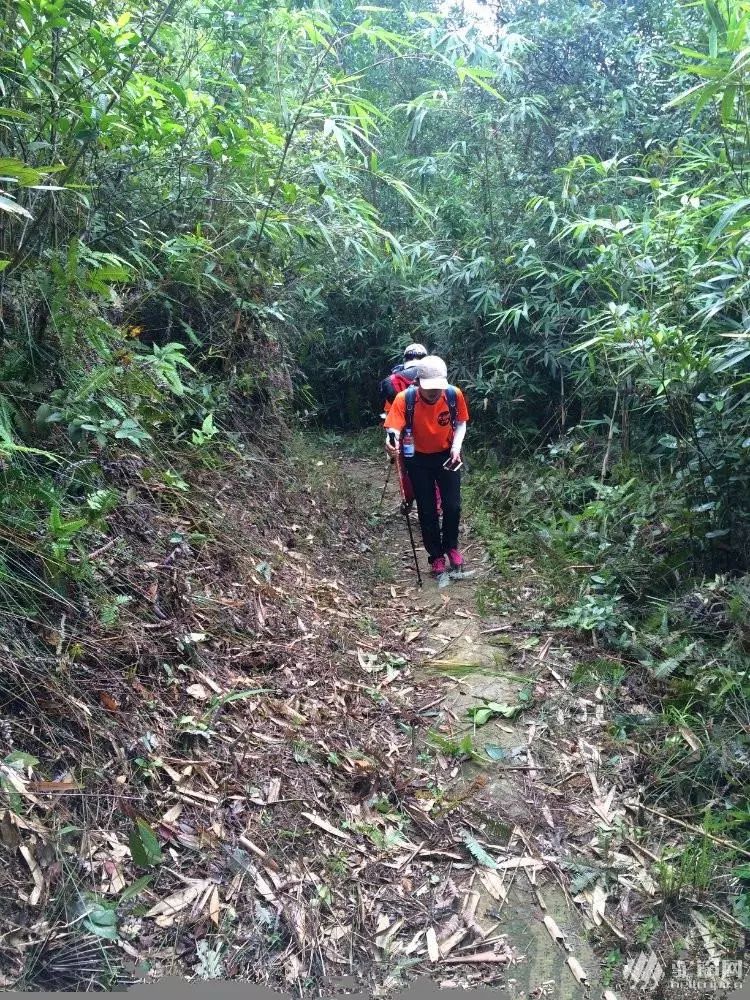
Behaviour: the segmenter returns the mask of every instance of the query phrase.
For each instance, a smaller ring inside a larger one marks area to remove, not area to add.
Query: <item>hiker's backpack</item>
[[[406,418],[405,429],[413,430],[413,425],[414,413],[418,390],[416,386],[411,385],[406,391]],[[449,409],[451,424],[454,434],[457,426],[457,391],[454,386],[450,385],[444,390],[446,397]]]
[[[382,398],[392,404],[396,396],[400,392],[412,385],[413,379],[406,374],[404,370],[399,371],[397,370],[381,382],[379,387]]]

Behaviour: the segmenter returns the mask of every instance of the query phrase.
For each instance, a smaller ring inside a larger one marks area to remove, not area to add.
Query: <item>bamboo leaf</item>
[[[136,865],[140,867],[152,867],[162,862],[162,851],[156,836],[152,829],[144,820],[137,818],[135,826],[130,835],[129,842],[131,854]]]
[[[472,857],[476,860],[478,864],[491,869],[497,869],[498,865],[494,858],[492,858],[482,846],[468,832],[464,834],[464,842]]]
[[[32,219],[31,213],[18,203],[2,194],[0,194],[0,209],[9,213],[27,218]]]
[[[741,212],[750,207],[750,198],[743,198],[733,203],[724,210],[718,221],[708,236],[708,241],[713,242],[722,234],[731,220]]]

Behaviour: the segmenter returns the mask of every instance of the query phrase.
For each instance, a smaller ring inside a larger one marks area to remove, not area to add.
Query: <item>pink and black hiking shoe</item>
[[[464,559],[461,553],[458,549],[452,549],[448,551],[448,556],[452,570],[458,570],[464,567]]]
[[[445,558],[441,556],[433,560],[431,564],[431,573],[435,576],[440,576],[446,572],[446,563]]]

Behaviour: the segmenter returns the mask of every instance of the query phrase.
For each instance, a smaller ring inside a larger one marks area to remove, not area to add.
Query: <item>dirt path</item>
[[[236,465],[196,475],[186,508],[142,482],[106,553],[107,572],[135,597],[115,623],[67,622],[70,659],[56,643],[41,661],[34,637],[19,630],[4,679],[13,722],[3,772],[0,823],[8,897],[0,908],[0,985],[28,990],[100,988],[173,974],[202,979],[229,978],[267,984],[306,997],[330,996],[337,976],[377,997],[394,994],[418,976],[446,986],[501,986],[510,996],[577,996],[582,992],[542,919],[552,913],[591,980],[595,969],[574,906],[559,889],[568,823],[555,801],[550,760],[559,751],[540,714],[547,692],[540,676],[546,637],[532,634],[535,599],[505,617],[478,611],[496,582],[477,542],[466,540],[475,576],[442,589],[429,579],[418,592],[402,518],[376,514],[385,469],[379,460],[341,464],[318,441],[297,440],[283,467]],[[513,719],[500,718],[474,729],[466,712],[484,698],[508,703]],[[587,813],[577,833],[590,840],[594,822]],[[569,784],[588,787],[589,778],[573,772]],[[398,503],[394,487],[384,502],[386,512]],[[68,909],[71,885],[75,887],[75,912]]]
[[[385,569],[394,579],[383,584],[406,619],[403,635],[411,651],[415,677],[448,684],[430,740],[440,748],[438,759],[455,779],[473,833],[498,861],[491,874],[502,878],[501,887],[480,868],[470,886],[478,895],[475,917],[489,937],[503,933],[513,953],[524,958],[508,970],[504,982],[511,996],[570,998],[589,992],[607,1000],[639,997],[646,988],[661,998],[732,997],[741,980],[722,978],[724,969],[748,970],[744,927],[730,911],[733,904],[722,881],[732,863],[726,842],[671,814],[668,803],[654,802],[643,787],[659,763],[650,759],[628,729],[628,721],[653,718],[658,710],[647,680],[616,654],[557,626],[559,595],[532,559],[519,557],[498,572],[479,541],[464,524],[461,544],[471,576],[444,586],[427,577],[419,590],[395,484],[390,484],[378,522]],[[377,507],[382,490],[383,463],[361,461],[355,473]],[[674,737],[696,751],[696,736],[683,726]],[[428,560],[419,547],[423,573]]]
[[[585,995],[586,989],[577,982],[567,960],[572,955],[586,971],[590,987],[600,986],[600,976],[578,907],[548,868],[544,850],[555,837],[556,796],[544,785],[545,772],[539,761],[535,744],[540,727],[529,713],[513,713],[530,696],[545,656],[531,658],[519,670],[509,654],[515,623],[500,620],[497,614],[479,612],[496,579],[482,545],[463,525],[462,548],[467,559],[467,578],[441,585],[426,574],[426,554],[420,545],[416,514],[411,515],[425,585],[418,589],[406,526],[398,511],[398,487],[392,480],[385,495],[379,520],[382,527],[382,551],[377,554],[390,581],[382,583],[407,619],[406,637],[419,661],[415,676],[451,681],[442,708],[438,730],[445,750],[459,760],[455,767],[456,784],[473,803],[477,838],[501,844],[504,851],[510,844],[525,844],[523,866],[504,870],[501,881],[476,879],[472,888],[479,894],[475,917],[488,936],[506,935],[511,948],[525,958],[508,972],[508,992],[512,997],[551,996],[562,1000]],[[383,490],[383,463],[362,461],[356,466],[355,477],[370,492],[376,508]],[[506,706],[510,718],[497,715],[478,728],[467,713],[486,702]],[[543,918],[551,916],[566,938],[570,950],[555,946]]]
[[[5,676],[12,721],[8,749],[18,758],[0,822],[7,885],[18,887],[0,911],[0,985],[39,990],[81,988],[81,971],[103,988],[144,977],[235,978],[310,997],[330,996],[336,976],[379,997],[396,993],[418,976],[449,986],[494,986],[515,998],[583,996],[582,976],[595,997],[612,983],[620,1000],[643,992],[624,975],[625,966],[653,969],[652,947],[661,961],[660,1000],[695,997],[669,969],[739,954],[728,900],[708,891],[723,877],[720,857],[703,866],[683,822],[652,811],[637,789],[639,777],[650,766],[616,715],[642,718],[648,707],[635,673],[613,693],[600,671],[622,667],[554,626],[553,598],[531,560],[496,571],[470,532],[461,541],[473,575],[442,588],[428,577],[420,591],[393,482],[378,513],[385,469],[379,458],[346,462],[305,437],[281,467],[236,465],[195,476],[187,509],[144,483],[117,525],[119,545],[106,550],[108,572],[135,597],[115,626],[84,619],[67,636],[76,661],[55,646],[40,660],[37,638],[20,630],[5,651],[16,658]],[[69,884],[76,888],[82,930],[71,937],[66,901]],[[145,828],[150,848],[132,838]]]

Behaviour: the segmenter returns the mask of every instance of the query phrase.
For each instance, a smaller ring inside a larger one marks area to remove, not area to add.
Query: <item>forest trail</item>
[[[419,976],[447,986],[501,986],[515,1000],[546,996],[568,1000],[613,984],[618,998],[632,996],[621,967],[648,944],[643,916],[671,890],[688,920],[683,954],[699,956],[720,946],[730,955],[733,942],[712,930],[705,915],[726,914],[705,891],[665,882],[671,859],[685,853],[685,833],[667,817],[652,818],[638,799],[638,747],[612,735],[614,712],[643,713],[637,679],[621,687],[616,705],[599,682],[600,654],[551,623],[541,574],[529,558],[497,570],[467,525],[461,542],[472,575],[443,587],[427,576],[420,590],[393,481],[379,511],[385,460],[335,454],[308,438],[296,441],[283,463],[231,463],[195,479],[188,510],[128,467],[134,493],[101,560],[110,574],[136,595],[125,619],[100,625],[87,647],[53,634],[55,646],[39,661],[20,657],[28,638],[19,626],[8,649],[18,663],[9,683],[26,683],[27,696],[14,702],[13,744],[2,769],[18,796],[0,818],[8,882],[18,889],[0,913],[0,974],[5,987],[73,990],[84,981],[102,986],[169,975],[246,980],[311,997],[364,989],[378,997],[395,994]],[[83,931],[70,934],[71,913]]]
[[[416,511],[411,516],[424,583],[419,589],[406,527],[400,512],[397,479],[391,474],[381,507],[383,552],[402,554],[393,558],[395,583],[387,585],[392,595],[402,593],[401,611],[422,625],[407,632],[407,638],[414,649],[416,677],[450,682],[441,705],[441,732],[450,748],[469,745],[485,759],[480,763],[465,754],[460,766],[453,767],[452,775],[470,802],[481,788],[473,810],[479,838],[504,841],[502,849],[522,842],[528,866],[504,871],[501,884],[480,876],[471,880],[471,891],[479,894],[474,916],[488,939],[503,934],[520,961],[508,971],[506,990],[511,997],[551,996],[565,1000],[585,994],[566,960],[571,954],[586,972],[589,988],[600,986],[598,963],[585,936],[585,924],[564,883],[550,876],[537,831],[557,806],[556,799],[539,780],[556,783],[560,776],[536,765],[535,735],[547,728],[534,719],[535,713],[516,720],[511,710],[527,700],[530,686],[536,682],[545,653],[525,664],[521,673],[511,668],[508,649],[519,624],[479,612],[485,593],[497,582],[487,552],[464,523],[461,547],[468,562],[464,579],[438,582],[426,573],[426,554],[421,546]],[[383,495],[384,463],[361,460],[353,469],[354,478],[369,492],[376,507]],[[510,718],[494,715],[478,729],[468,714],[484,703],[507,707]],[[568,948],[555,947],[543,920],[551,916],[565,936]]]
[[[589,993],[603,999],[728,997],[750,967],[750,427],[750,78],[743,73],[750,47],[748,0],[695,4],[408,0],[394,4],[25,0],[1,5],[0,233],[0,988],[33,992],[103,990],[164,977],[252,982],[309,1000],[346,988],[389,998],[420,976],[460,988],[493,986],[529,1000]],[[414,337],[439,356],[471,409],[466,546],[473,577],[418,589],[393,480],[385,510],[377,512],[386,468],[374,417],[383,401],[379,377],[404,358]]]
[[[575,906],[557,891],[566,854],[549,788],[543,722],[500,718],[474,730],[466,711],[488,699],[526,710],[537,658],[532,621],[481,615],[477,609],[497,581],[476,540],[465,548],[478,574],[444,589],[428,578],[418,592],[408,542],[392,491],[377,516],[384,462],[336,457],[307,439],[295,443],[282,466],[250,460],[196,475],[187,509],[128,464],[132,496],[102,553],[102,568],[135,596],[120,619],[60,625],[44,658],[25,657],[34,639],[18,625],[6,650],[16,658],[5,688],[10,699],[23,683],[26,696],[16,700],[3,772],[16,796],[0,818],[10,902],[0,910],[0,976],[5,987],[45,990],[159,979],[162,975],[249,980],[307,996],[328,996],[341,975],[377,996],[391,995],[419,976],[452,986],[502,985],[513,997],[580,995],[566,958],[544,927],[543,899],[591,980],[597,979]],[[568,784],[590,780],[574,771]]]

